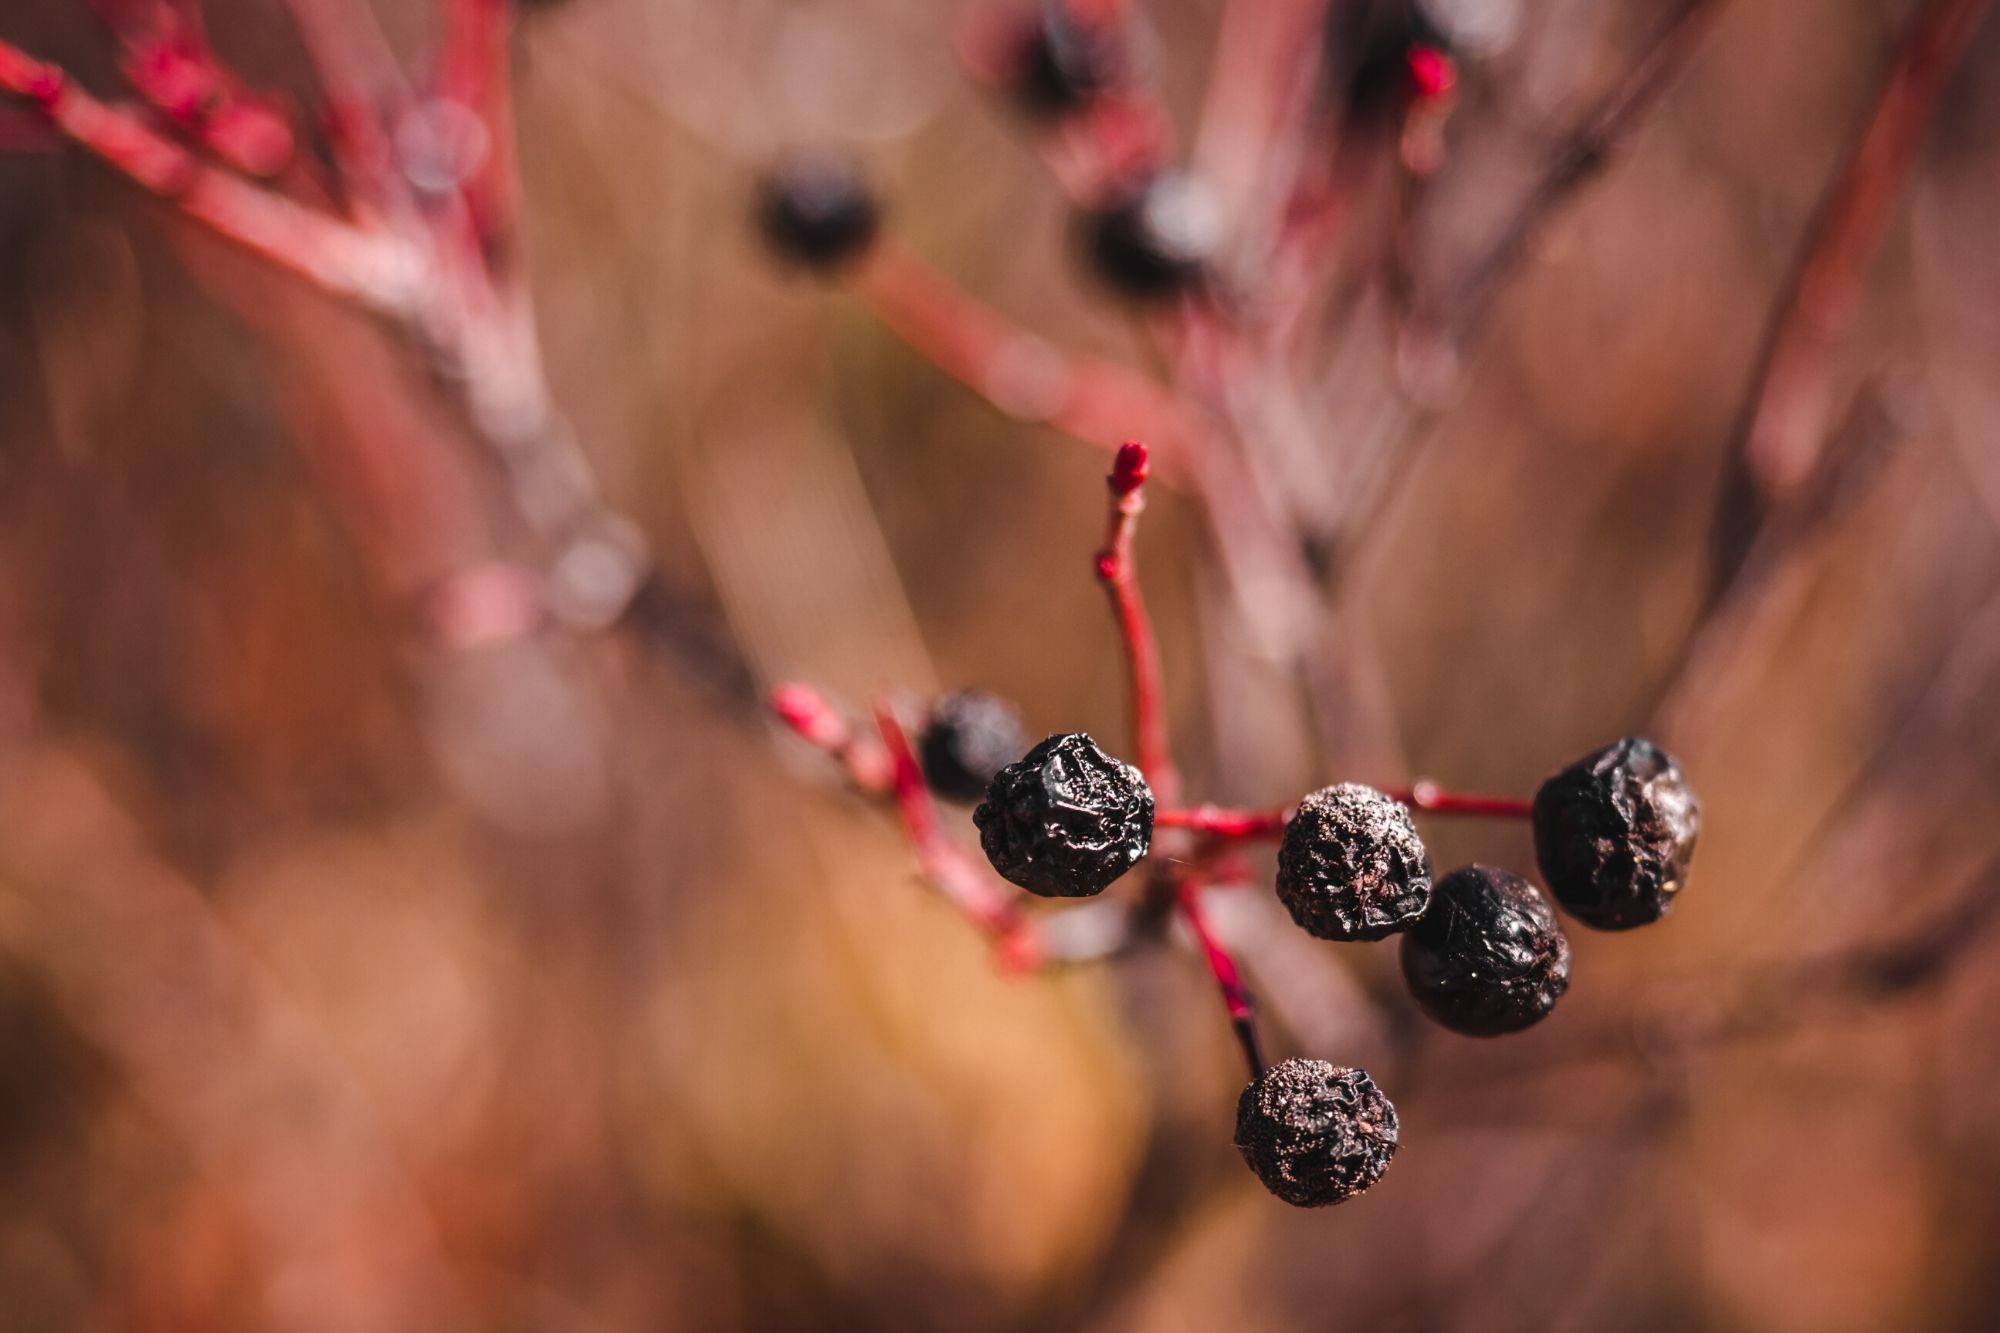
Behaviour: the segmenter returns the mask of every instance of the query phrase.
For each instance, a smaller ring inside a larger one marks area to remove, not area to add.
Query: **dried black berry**
[[[1213,196],[1200,180],[1183,172],[1167,172],[1153,176],[1084,217],[1082,235],[1085,251],[1097,275],[1119,292],[1144,301],[1185,294],[1201,285],[1220,239],[1221,216]]]
[[[988,860],[1004,878],[1036,894],[1051,897],[1084,897],[1100,893],[1147,854],[1155,818],[1152,792],[1137,769],[1105,754],[1087,734],[1053,735],[997,775],[974,815]]]
[[[1394,1107],[1364,1070],[1340,1068],[1321,1060],[1292,1058],[1261,1072],[1245,1089],[1238,1102],[1235,1144],[1252,1170],[1274,1195],[1298,1207],[1319,1207],[1341,1203],[1367,1190],[1385,1173],[1398,1147],[1398,1118]]]
[[[1028,739],[1019,714],[1008,701],[982,690],[964,690],[939,697],[932,703],[918,746],[922,770],[931,789],[946,799],[967,803],[980,801],[1001,769],[1028,749]]]
[[[1496,1036],[1528,1028],[1547,1014],[1569,985],[1570,947],[1549,905],[1533,886],[1510,871],[1472,864],[1437,880],[1429,908],[1403,938],[1401,957],[1404,976],[1420,1008],[1442,1026],[1470,1036]]]
[[[1033,116],[1056,118],[1072,114],[1117,82],[1123,71],[1124,53],[1116,34],[1105,22],[1074,17],[1060,0],[1043,0],[1022,25],[1008,89],[1020,107]]]
[[[1336,941],[1378,940],[1409,926],[1424,912],[1432,896],[1428,857],[1407,809],[1386,794],[1357,783],[1325,788],[1305,798],[1285,828],[1278,858],[1277,892],[1297,923],[1315,936]]]
[[[852,163],[834,156],[804,155],[790,159],[767,174],[758,186],[757,220],[766,242],[782,257],[815,271],[830,271],[858,257],[870,246],[880,229],[881,209],[871,189]]]
[[[1621,930],[1648,924],[1667,914],[1684,884],[1699,830],[1699,805],[1674,759],[1644,738],[1626,738],[1583,758],[1543,783],[1533,802],[1533,823],[1538,863],[1556,901],[1585,924],[1604,930]]]

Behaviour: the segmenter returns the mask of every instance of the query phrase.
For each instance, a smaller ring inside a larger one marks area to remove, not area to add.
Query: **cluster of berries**
[[[1325,787],[1284,810],[1257,812],[1166,806],[1155,786],[1175,784],[1157,716],[1143,701],[1157,701],[1156,655],[1126,562],[1146,466],[1143,446],[1127,445],[1112,472],[1112,536],[1097,565],[1121,613],[1148,773],[1107,753],[1083,732],[1057,733],[1030,747],[1017,711],[993,695],[969,690],[936,700],[908,754],[906,782],[895,782],[899,800],[924,803],[911,827],[929,841],[939,837],[931,797],[969,804],[985,858],[1002,879],[1042,898],[1081,899],[1101,894],[1154,853],[1156,830],[1204,840],[1156,862],[1201,866],[1219,846],[1250,837],[1277,836],[1275,893],[1299,927],[1324,940],[1365,943],[1401,934],[1401,970],[1418,1008],[1446,1029],[1480,1038],[1518,1032],[1544,1019],[1569,987],[1571,950],[1554,911],[1533,883],[1507,870],[1474,863],[1437,878],[1411,810],[1517,817],[1531,821],[1541,877],[1559,906],[1588,927],[1621,931],[1657,921],[1670,911],[1686,880],[1699,828],[1699,806],[1677,762],[1649,740],[1628,737],[1585,756],[1543,782],[1531,801],[1449,795],[1425,783],[1397,795],[1353,782]],[[1182,897],[1243,1037],[1252,1077],[1239,1102],[1236,1143],[1250,1167],[1275,1195],[1298,1206],[1322,1206],[1350,1199],[1381,1178],[1398,1146],[1396,1109],[1365,1071],[1299,1058],[1264,1066],[1234,964],[1205,931],[1196,899]],[[851,773],[876,771],[856,757],[851,734],[825,717],[802,687],[788,687],[773,703],[799,733],[848,759]],[[1013,919],[1013,910],[964,893],[959,867],[932,842],[926,857],[989,925]]]
[[[1376,941],[1400,933],[1402,973],[1419,1008],[1440,1025],[1468,1036],[1495,1036],[1524,1030],[1547,1015],[1569,986],[1571,946],[1538,888],[1511,871],[1475,863],[1436,879],[1407,805],[1382,791],[1351,782],[1314,791],[1283,819],[1275,891],[1298,925],[1319,938],[1344,942]],[[1645,739],[1630,737],[1583,757],[1542,784],[1529,809],[1541,873],[1558,903],[1584,925],[1612,931],[1641,926],[1666,915],[1685,882],[1699,824],[1698,806],[1677,763]],[[1046,898],[1095,896],[1146,857],[1156,822],[1155,797],[1139,770],[1105,753],[1085,734],[1049,736],[1020,759],[997,769],[974,816],[985,855],[1002,878]],[[1398,1141],[1395,1109],[1365,1072],[1294,1058],[1257,1073],[1239,1103],[1237,1145],[1256,1174],[1279,1198],[1304,1206],[1338,1203],[1368,1188],[1386,1168]],[[950,751],[957,708],[933,718],[926,745]]]
[[[888,707],[876,708],[887,754],[874,756],[807,691],[773,701],[794,730],[840,756],[859,785],[896,796],[928,877],[998,941],[1019,943],[1020,905],[941,834],[931,797],[970,804],[984,857],[1003,880],[1044,899],[1094,898],[1151,857],[1147,901],[1172,902],[1204,950],[1242,1042],[1252,1077],[1239,1102],[1236,1144],[1256,1175],[1277,1196],[1300,1207],[1338,1203],[1368,1189],[1385,1171],[1398,1143],[1397,1111],[1366,1072],[1305,1058],[1264,1065],[1238,968],[1206,926],[1199,897],[1222,848],[1242,838],[1277,837],[1276,894],[1299,927],[1322,939],[1363,943],[1401,934],[1402,972],[1419,1009],[1449,1030],[1480,1037],[1521,1031],[1544,1018],[1570,985],[1570,944],[1542,891],[1514,872],[1475,863],[1436,879],[1411,809],[1531,819],[1542,880],[1558,905],[1589,927],[1621,931],[1665,916],[1684,883],[1699,824],[1698,807],[1675,761],[1645,739],[1622,740],[1574,763],[1544,783],[1532,802],[1447,796],[1425,785],[1397,794],[1353,783],[1327,787],[1278,812],[1182,808],[1161,714],[1158,657],[1131,568],[1131,537],[1148,463],[1144,446],[1126,444],[1111,471],[1112,525],[1096,569],[1112,600],[1131,669],[1137,766],[1112,756],[1082,732],[1053,734],[1031,748],[1017,712],[1002,700],[974,690],[938,699],[913,745]],[[1222,218],[1202,182],[1171,164],[1134,90],[1135,57],[1117,6],[1038,0],[1019,12],[989,72],[1024,116],[1049,133],[1088,130],[1098,170],[1078,196],[1077,249],[1103,283],[1135,301],[1169,301],[1214,292]],[[1450,105],[1455,71],[1447,35],[1418,0],[1374,0],[1328,10],[1321,100],[1326,115],[1378,143]],[[866,264],[882,230],[882,205],[854,166],[830,156],[800,156],[765,175],[757,218],[765,239],[781,258],[823,276]],[[1172,831],[1155,856],[1155,830]]]

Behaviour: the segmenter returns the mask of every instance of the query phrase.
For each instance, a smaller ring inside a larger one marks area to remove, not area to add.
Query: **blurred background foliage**
[[[1013,121],[954,62],[954,5],[913,0],[576,0],[529,15],[514,43],[525,236],[551,386],[610,497],[653,542],[679,647],[652,654],[621,630],[443,650],[420,643],[329,500],[322,441],[376,426],[334,416],[325,388],[427,373],[355,350],[358,316],[323,309],[249,320],[216,289],[269,281],[70,154],[0,155],[0,1323],[10,1329],[1989,1328],[2000,1303],[2000,969],[1975,928],[1921,984],[1825,1003],[1784,984],[1798,959],[1907,932],[2000,857],[2000,457],[1993,357],[2000,344],[2000,25],[1987,23],[1951,86],[1837,358],[1842,381],[1893,384],[1899,435],[1873,483],[1765,586],[1674,715],[1671,737],[1708,814],[1692,889],[1668,924],[1623,937],[1578,933],[1574,990],[1545,1026],[1493,1045],[1419,1027],[1384,950],[1333,950],[1271,926],[1267,901],[1231,913],[1280,1050],[1371,1065],[1404,1112],[1404,1153],[1365,1201],[1308,1215],[1265,1196],[1230,1148],[1237,1059],[1198,965],[1173,949],[1047,978],[999,976],[972,933],[918,886],[896,831],[762,720],[747,685],[804,676],[846,695],[980,683],[1021,701],[1033,728],[1123,737],[1122,669],[1088,562],[1100,527],[1102,454],[1006,418],[940,375],[839,291],[776,269],[744,222],[755,172],[798,142],[850,145],[880,180],[897,236],[1011,317],[1064,345],[1144,368],[1132,314],[1079,274],[1065,204]],[[1887,0],[1738,0],[1601,177],[1555,215],[1341,568],[1342,633],[1379,676],[1366,702],[1402,773],[1345,768],[1215,603],[1215,552],[1196,504],[1162,492],[1140,541],[1190,784],[1204,800],[1274,803],[1325,781],[1432,775],[1475,790],[1523,791],[1578,752],[1651,722],[1699,603],[1724,452],[1780,284],[1915,7]],[[1424,229],[1424,276],[1445,284],[1584,95],[1614,76],[1661,7],[1652,0],[1557,0],[1521,7],[1512,44],[1474,63]],[[231,62],[306,105],[311,75],[278,4],[214,0],[209,25]],[[1153,74],[1184,133],[1200,101],[1218,2],[1145,4]],[[12,0],[0,36],[115,85],[102,29],[67,0]],[[1325,485],[1335,490],[1382,355],[1328,331]],[[1436,860],[1532,864],[1524,831],[1439,825]],[[432,42],[428,5],[379,6],[412,60]],[[1679,1039],[1749,995],[1761,1020],[1747,1036]]]

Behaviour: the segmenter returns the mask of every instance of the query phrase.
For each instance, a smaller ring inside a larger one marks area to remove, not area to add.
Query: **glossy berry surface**
[[[1341,1203],[1364,1192],[1384,1175],[1398,1147],[1398,1120],[1395,1108],[1364,1070],[1337,1067],[1322,1060],[1292,1058],[1261,1072],[1245,1089],[1239,1098],[1235,1143],[1250,1168],[1275,1196],[1298,1207],[1321,1207]]]
[[[1201,180],[1180,171],[1157,174],[1083,218],[1083,246],[1094,271],[1113,289],[1139,300],[1157,300],[1185,294],[1197,288],[1203,281],[1221,236],[1221,217],[1213,197]]]
[[[997,775],[973,816],[988,860],[1006,880],[1046,897],[1085,897],[1100,893],[1148,853],[1154,821],[1154,798],[1139,770],[1104,753],[1087,734],[1071,733],[1052,735]]]
[[[1402,938],[1401,961],[1405,979],[1417,1003],[1429,1017],[1448,1029],[1470,1036],[1496,1036],[1526,1029],[1548,1014],[1569,986],[1570,947],[1549,904],[1534,886],[1507,870],[1471,864],[1436,881],[1430,907]]]
[[[1699,830],[1699,805],[1675,759],[1645,738],[1626,738],[1584,757],[1543,783],[1532,805],[1537,858],[1545,880],[1559,904],[1587,925],[1604,930],[1624,930],[1648,924],[1666,915],[1684,886]]]
[[[1116,35],[1101,22],[1075,18],[1059,0],[1043,0],[1021,26],[1008,88],[1018,106],[1033,116],[1056,118],[1075,113],[1119,80],[1123,57]]]
[[[1319,790],[1304,799],[1286,825],[1278,856],[1277,893],[1297,923],[1313,935],[1335,941],[1378,940],[1406,928],[1422,916],[1432,897],[1428,856],[1407,810],[1388,795],[1361,784],[1345,784]]]
[[[1008,701],[982,690],[963,690],[939,697],[932,704],[918,743],[919,759],[926,781],[933,791],[947,799],[968,804],[980,801],[1001,769],[1021,756],[1030,744],[1019,713]]]
[[[757,219],[765,240],[779,256],[815,271],[829,271],[853,260],[867,250],[880,230],[881,210],[875,196],[860,172],[850,163],[835,156],[813,155],[792,158],[765,175],[758,188]]]

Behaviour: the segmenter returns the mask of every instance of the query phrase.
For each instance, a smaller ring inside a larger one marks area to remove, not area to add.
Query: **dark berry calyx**
[[[1320,1207],[1341,1203],[1364,1192],[1384,1175],[1398,1147],[1398,1117],[1393,1105],[1364,1070],[1337,1067],[1319,1059],[1292,1058],[1263,1071],[1243,1090],[1238,1106],[1235,1143],[1250,1168],[1275,1196],[1298,1207]]]
[[[881,208],[861,172],[850,162],[837,156],[813,154],[792,157],[766,174],[758,185],[757,220],[765,241],[781,257],[814,271],[830,271],[856,259],[869,248],[880,230]]]
[[[1221,238],[1221,214],[1212,193],[1200,179],[1181,171],[1159,173],[1133,186],[1082,218],[1082,245],[1094,271],[1112,288],[1135,299],[1156,300],[1187,294],[1202,285]]]
[[[1030,743],[1019,713],[1010,702],[983,690],[963,690],[939,697],[931,705],[918,745],[921,767],[929,787],[943,798],[968,804],[980,801],[1001,769],[1020,756]]]
[[[1685,882],[1701,823],[1698,803],[1675,759],[1648,740],[1629,737],[1584,757],[1543,783],[1533,802],[1533,825],[1538,863],[1556,901],[1585,924],[1605,931],[1629,929],[1654,922],[1669,913]]]
[[[1335,941],[1378,940],[1408,927],[1423,914],[1431,898],[1429,859],[1406,808],[1381,791],[1355,783],[1324,788],[1303,800],[1286,826],[1278,857],[1277,893],[1297,923],[1313,935]]]
[[[1104,753],[1087,734],[1072,733],[1053,735],[998,773],[974,816],[988,860],[1006,880],[1046,897],[1083,897],[1098,894],[1142,859],[1149,849],[1154,820],[1154,798],[1139,770]]]
[[[1018,106],[1029,115],[1054,119],[1076,113],[1124,78],[1126,53],[1116,30],[1103,19],[1076,16],[1061,0],[1043,0],[1021,23],[1006,87]]]
[[[1444,1027],[1469,1036],[1495,1036],[1526,1029],[1548,1014],[1569,986],[1570,947],[1548,903],[1531,884],[1507,870],[1471,864],[1436,881],[1429,908],[1402,938],[1401,963],[1406,982],[1422,1011]]]

